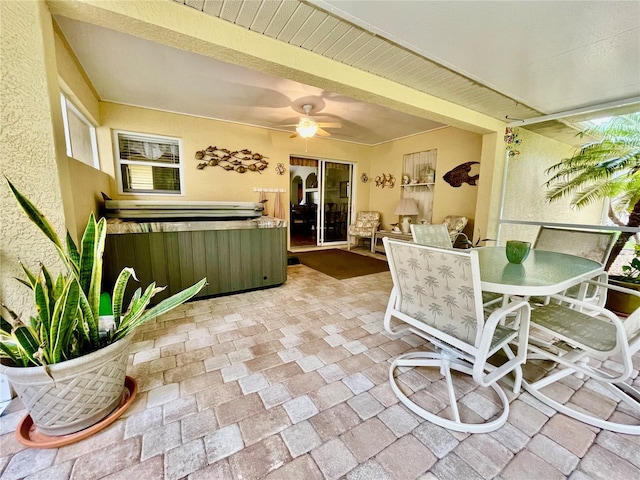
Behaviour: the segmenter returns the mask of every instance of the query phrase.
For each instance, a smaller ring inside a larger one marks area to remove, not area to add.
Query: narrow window
[[[97,169],[100,169],[95,128],[79,110],[61,93],[61,103],[66,144],[67,156],[75,159]]]

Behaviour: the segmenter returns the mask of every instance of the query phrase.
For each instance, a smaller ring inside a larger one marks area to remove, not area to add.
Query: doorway
[[[340,162],[331,160],[290,157],[290,244],[291,248],[347,244],[347,228],[350,223],[352,207],[352,183],[354,164],[350,162]]]

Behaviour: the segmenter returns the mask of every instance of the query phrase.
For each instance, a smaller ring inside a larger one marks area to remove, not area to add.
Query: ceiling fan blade
[[[298,137],[298,134],[297,133],[293,133],[289,138],[294,138]]]
[[[317,135],[322,136],[331,136],[331,134],[323,129],[322,128],[318,128],[316,132]]]
[[[316,122],[319,127],[328,128],[341,128],[342,125],[340,123],[334,122]]]

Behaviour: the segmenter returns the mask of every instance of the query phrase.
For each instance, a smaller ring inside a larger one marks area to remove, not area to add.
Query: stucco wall
[[[1,33],[0,40],[2,109],[1,116],[2,127],[0,136],[2,172],[41,209],[61,236],[65,229],[65,216],[56,155],[55,133],[51,118],[60,114],[52,109],[51,93],[57,91],[55,64],[47,55],[54,46],[49,13],[43,3],[30,1],[0,2]],[[32,299],[25,287],[12,278],[21,275],[18,258],[36,272],[39,260],[51,267],[54,273],[60,268],[56,252],[38,230],[26,218],[16,203],[3,180],[0,189],[0,207],[3,215],[0,224],[0,261],[1,269],[0,296],[2,301],[18,312],[31,313]]]
[[[396,185],[393,189],[377,187],[371,179],[370,208],[382,212],[382,228],[390,229],[390,224],[398,222],[398,216],[393,214],[402,192],[400,185],[401,181],[404,154],[435,149],[437,150],[436,182],[434,189],[434,199],[432,223],[441,223],[446,215],[466,215],[472,223],[475,215],[478,187],[465,183],[456,189],[443,180],[443,175],[461,163],[480,160],[482,141],[481,135],[450,127],[372,147],[372,170],[369,176],[372,178],[383,173],[392,173],[396,179]],[[479,170],[477,164],[471,173],[475,175]]]
[[[78,230],[78,238],[81,238],[83,232],[86,226],[89,215],[92,211],[97,217],[102,214],[103,200],[101,191],[109,195],[110,189],[110,177],[104,173],[94,168],[74,159],[69,159],[72,193],[74,200],[76,222]]]
[[[54,32],[57,69],[62,91],[83,114],[95,125],[99,124],[99,99],[77,59],[59,30],[54,23]]]
[[[289,133],[190,116],[133,107],[105,102],[101,104],[102,127],[98,129],[99,153],[104,170],[114,176],[115,162],[112,131],[121,130],[182,138],[185,174],[184,196],[178,198],[188,200],[234,201],[257,201],[259,194],[253,191],[254,187],[261,188],[284,189],[283,200],[288,203],[290,185],[289,155],[357,162],[357,174],[370,171],[370,147],[320,138],[306,140],[299,138],[291,139]],[[211,145],[234,150],[248,149],[268,157],[269,167],[261,173],[247,171],[243,174],[226,171],[219,167],[207,167],[202,170],[195,169],[199,161],[195,159],[195,152]],[[356,205],[358,209],[368,209],[369,187],[356,181]],[[120,195],[114,180],[110,189],[113,198],[177,199],[175,196],[146,196]],[[267,193],[267,209],[273,214],[274,193]],[[286,167],[285,175],[277,175],[275,168],[279,162]]]
[[[549,222],[599,225],[603,206],[601,201],[579,210],[573,209],[568,198],[551,203],[545,198],[548,191],[545,184],[550,175],[545,172],[549,167],[574,154],[575,148],[529,131],[517,129],[521,143],[517,148],[521,153],[508,159],[503,218],[508,219]],[[500,238],[502,243],[508,239],[534,240],[538,230],[538,226],[526,226],[506,225],[501,228]]]

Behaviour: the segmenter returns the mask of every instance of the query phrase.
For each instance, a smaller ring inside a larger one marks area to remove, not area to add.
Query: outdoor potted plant
[[[35,315],[25,321],[3,304],[3,310],[8,316],[0,315],[0,354],[3,364],[2,368],[28,412],[39,433],[49,436],[57,436],[76,433],[101,421],[117,408],[124,394],[126,364],[133,331],[139,326],[187,301],[200,291],[206,283],[206,278],[148,309],[152,297],[163,289],[153,283],[144,290],[137,288],[127,308],[123,298],[126,286],[132,276],[136,281],[134,269],[124,268],[115,283],[111,297],[112,321],[101,327],[99,312],[102,277],[102,259],[106,235],[106,219],[97,220],[91,213],[79,247],[67,233],[65,247],[49,222],[39,210],[8,181],[11,192],[28,217],[55,246],[65,270],[55,276],[42,264],[37,274],[22,265],[26,278],[19,281],[29,288],[34,299]]]
[[[626,288],[640,292],[640,244],[636,244],[634,248],[634,256],[630,262],[626,265],[622,266],[622,275],[610,276],[608,282],[612,285]],[[619,313],[630,314],[640,307],[640,297],[624,293],[616,290],[610,289],[607,298],[607,307]]]

